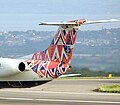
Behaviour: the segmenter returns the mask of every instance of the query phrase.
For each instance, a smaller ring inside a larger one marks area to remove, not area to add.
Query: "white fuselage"
[[[24,60],[13,59],[7,58],[0,58],[0,81],[20,81],[35,80],[41,80],[39,79],[44,80],[48,79],[46,78],[39,78],[39,76],[29,67],[27,67],[27,63],[26,65],[25,63],[20,69],[20,65]],[[19,70],[22,68],[24,70]],[[24,66],[24,65],[25,65],[25,69]]]

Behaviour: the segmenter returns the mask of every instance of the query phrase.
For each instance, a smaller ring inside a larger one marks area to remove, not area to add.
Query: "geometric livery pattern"
[[[81,19],[83,20],[78,20],[70,21],[68,22],[72,22],[76,23],[75,25],[73,24],[67,25],[69,24],[61,25],[59,26],[58,30],[53,39],[50,45],[45,51],[37,52],[33,54],[31,60],[28,60],[26,61],[28,65],[32,70],[38,74],[40,78],[56,78],[65,73],[70,69],[70,63],[72,56],[74,46],[76,38],[77,31],[80,25],[84,23],[87,20]]]
[[[76,30],[74,28],[70,29],[72,28],[63,29],[62,27],[60,28],[59,28],[57,33],[52,41],[50,45],[45,51],[34,53],[32,57],[33,60],[38,60],[53,61],[61,62],[66,63],[64,62],[68,63],[70,62],[72,55],[74,45],[76,37]]]
[[[37,73],[40,78],[44,78],[42,77],[46,78],[50,78],[48,79],[55,78],[56,78],[68,71],[70,69],[70,65],[66,63],[67,64],[58,63],[60,62],[49,61],[35,60],[28,60],[26,61],[28,65],[28,67],[29,67],[35,72]]]

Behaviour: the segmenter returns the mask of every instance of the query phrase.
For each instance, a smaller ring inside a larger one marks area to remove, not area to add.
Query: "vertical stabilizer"
[[[81,20],[76,20],[64,22],[45,22],[38,24],[41,25],[46,25],[55,26],[59,26],[58,30],[53,39],[49,47],[45,50],[41,52],[34,53],[32,57],[33,60],[38,60],[55,61],[65,63],[70,63],[72,55],[75,42],[77,33],[77,31],[80,25],[94,24],[99,23],[115,22],[119,22],[120,20],[115,19],[105,20],[89,21],[84,20],[86,19],[79,19]]]
[[[70,63],[72,55],[75,42],[78,28],[79,28],[79,26],[85,22],[87,21],[84,19],[80,19],[82,20],[77,20],[65,22],[59,23],[42,23],[39,25],[54,25],[59,26],[58,30],[53,39],[50,45],[46,50],[39,52],[33,54],[32,59],[35,60],[40,60],[53,61],[65,63]]]

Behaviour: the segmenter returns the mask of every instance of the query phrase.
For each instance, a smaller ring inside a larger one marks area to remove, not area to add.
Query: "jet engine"
[[[22,60],[21,60],[6,58],[0,58],[0,77],[5,77],[17,74],[21,72],[25,71],[26,67],[25,61],[24,63]]]

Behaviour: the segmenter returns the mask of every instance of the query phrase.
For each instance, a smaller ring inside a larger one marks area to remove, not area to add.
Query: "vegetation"
[[[90,70],[90,69],[86,67],[82,68],[74,67],[68,72],[66,73],[69,74],[81,74],[81,77],[106,77],[110,74],[111,74],[115,77],[119,77],[120,76],[120,72],[119,71],[117,72],[111,71],[113,72],[109,72],[101,70]]]
[[[120,93],[120,85],[112,85],[108,86],[102,86],[95,90],[95,91],[102,92],[117,93]]]

